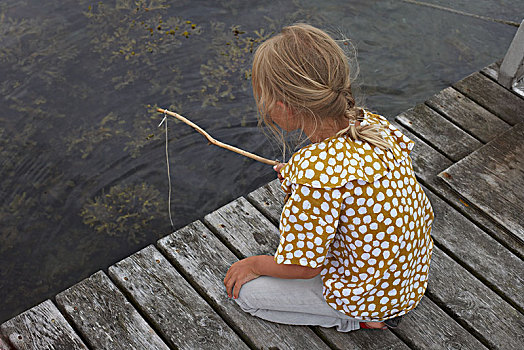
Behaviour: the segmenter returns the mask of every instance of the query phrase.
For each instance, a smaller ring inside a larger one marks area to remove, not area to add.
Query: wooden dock
[[[498,64],[493,64],[443,90],[425,102],[397,116],[393,122],[416,143],[412,156],[414,168],[432,203],[436,216],[432,233],[435,245],[427,294],[417,308],[406,316],[399,329],[382,331],[361,330],[343,334],[329,328],[279,325],[264,321],[245,313],[227,296],[222,281],[229,266],[238,259],[257,254],[273,254],[279,241],[277,225],[283,198],[276,180],[194,222],[108,268],[95,274],[1,325],[0,349],[305,349],[524,349],[524,98],[496,83]]]

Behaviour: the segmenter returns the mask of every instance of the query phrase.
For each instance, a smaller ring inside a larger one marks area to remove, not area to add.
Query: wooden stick
[[[192,127],[201,134],[211,143],[215,145],[237,153],[247,157],[266,164],[273,165],[279,164],[279,162],[274,160],[270,160],[259,156],[241,149],[224,143],[217,140],[210,136],[207,132],[197,125],[186,118],[176,113],[170,111],[166,109],[157,108],[157,111],[160,113],[169,115],[177,119],[182,121]]]

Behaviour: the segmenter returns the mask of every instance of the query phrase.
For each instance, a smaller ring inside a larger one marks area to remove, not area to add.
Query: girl
[[[275,322],[300,325],[336,326],[338,331],[345,332],[361,328],[379,328],[394,327],[402,316],[417,306],[425,292],[433,243],[430,235],[433,213],[430,203],[416,180],[409,155],[414,143],[382,117],[357,107],[352,96],[348,61],[338,44],[323,31],[306,24],[297,24],[283,29],[281,33],[264,42],[255,53],[252,74],[253,90],[261,120],[282,136],[275,124],[284,131],[301,130],[312,143],[293,155],[286,165],[275,166],[284,191],[290,195],[284,206],[280,220],[280,243],[274,257],[263,255],[250,257],[234,263],[227,272],[224,282],[229,297],[233,296],[243,310],[261,318]]]

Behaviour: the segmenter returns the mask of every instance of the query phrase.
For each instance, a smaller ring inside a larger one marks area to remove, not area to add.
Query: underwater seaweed
[[[84,223],[99,233],[111,236],[126,236],[129,242],[133,242],[137,243],[144,238],[150,228],[150,224],[154,219],[165,216],[164,211],[160,208],[162,200],[159,191],[152,186],[144,182],[145,183],[123,186],[125,185],[116,185],[110,188],[109,192],[101,194],[93,199],[89,199],[84,205],[81,211],[81,215]]]
[[[101,143],[106,140],[115,138],[124,134],[125,132],[121,126],[126,122],[122,119],[119,119],[117,115],[113,112],[111,112],[103,118],[98,124],[86,129],[76,129],[70,132],[64,139],[64,141],[67,146],[66,151],[69,154],[76,152],[80,153],[81,158],[84,159],[91,155],[96,145]]]
[[[202,106],[212,105],[216,106],[219,101],[223,99],[235,99],[235,95],[233,91],[239,89],[238,84],[241,91],[246,91],[250,88],[251,72],[250,64],[253,52],[259,44],[271,36],[273,32],[267,32],[263,27],[248,34],[242,30],[239,25],[234,25],[229,30],[225,31],[225,24],[220,22],[212,22],[211,27],[213,40],[212,47],[215,52],[214,57],[210,58],[206,63],[201,65],[200,72],[203,84],[200,94],[202,101]]]
[[[169,16],[166,11],[169,7],[166,1],[138,1],[120,0],[113,4],[107,4],[100,2],[93,6],[89,6],[84,14],[89,20],[88,27],[94,52],[99,53],[100,68],[103,73],[111,72],[115,76],[111,78],[117,91],[126,85],[133,83],[142,79],[149,83],[152,73],[159,70],[154,59],[156,54],[166,54],[181,46],[186,39],[201,33],[200,26],[186,19],[174,16]],[[122,65],[128,69],[122,69]],[[123,70],[124,75],[120,75]]]

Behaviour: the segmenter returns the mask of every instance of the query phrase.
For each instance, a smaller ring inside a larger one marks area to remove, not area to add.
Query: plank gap
[[[15,350],[14,346],[9,340],[7,337],[3,336],[3,335],[0,331],[0,350]]]
[[[457,162],[451,158],[446,154],[436,147],[436,145],[426,139],[419,133],[409,126],[396,119],[395,119],[399,124],[420,139],[434,150],[443,156],[453,164]]]
[[[484,68],[484,69],[480,70],[480,73],[499,85],[500,86],[504,88],[506,88],[504,86],[499,83],[497,79],[486,71],[485,69],[489,68],[493,69],[494,70],[496,69],[498,75],[498,69],[500,65],[500,62],[495,62],[493,67],[491,67],[492,65],[489,66]],[[511,92],[515,95],[522,99],[524,99],[524,96],[523,96],[516,92],[512,89],[506,89]],[[494,65],[497,63],[498,63],[498,65]]]
[[[141,307],[140,307],[139,303],[135,302],[131,294],[130,294],[123,288],[119,284],[117,280],[108,273],[110,272],[106,268],[104,272],[113,283],[116,287],[124,296],[127,300],[135,309],[145,321],[156,333],[165,344],[171,349],[170,343],[169,339],[165,338],[162,333],[162,330],[156,327],[155,324],[147,313],[143,312]]]
[[[516,115],[517,111],[522,109],[524,105],[523,97],[514,98],[515,93],[509,90],[497,83],[493,82],[491,78],[479,72],[476,72],[451,85],[455,89],[476,103],[512,126],[518,124],[521,120],[520,116]]]
[[[245,344],[251,349],[257,349],[253,342],[238,328],[224,317],[213,302],[211,298],[208,298],[206,294],[202,290],[199,284],[192,279],[190,274],[186,274],[182,268],[165,253],[159,243],[160,240],[172,234],[172,233],[157,240],[154,245],[155,247],[161,254],[177,271],[190,285],[195,291],[213,310]]]
[[[275,226],[278,228],[279,228],[279,222],[271,215],[262,210],[261,209],[260,203],[256,200],[247,195],[244,196],[244,198],[252,205],[265,217]]]
[[[432,236],[435,246],[436,246],[457,263],[486,286],[493,291],[506,302],[522,314],[524,314],[524,309],[517,304],[495,285],[490,282],[466,263],[464,262],[456,255],[442,244],[436,239]]]
[[[487,143],[483,141],[480,138],[473,134],[468,130],[464,128],[446,115],[442,113],[438,110],[434,108],[429,104],[428,105],[427,101],[423,103],[433,111],[437,113],[444,119],[448,121],[454,125],[456,127],[462,131],[478,141],[483,145]]]
[[[447,307],[444,301],[440,300],[437,296],[435,296],[429,288],[426,291],[425,295],[432,301],[444,312],[449,316],[464,329],[468,332],[486,347],[486,348],[491,349],[493,348],[487,339],[479,332],[475,330],[473,326],[469,326],[467,322],[463,320],[450,309],[452,308]]]
[[[201,221],[207,229],[211,231],[219,240],[219,241],[227,247],[239,260],[246,258],[241,252],[241,251],[237,249],[234,245],[229,242],[223,237],[219,234],[218,230],[212,225],[204,218]]]
[[[500,223],[495,220],[483,210],[466,198],[459,192],[454,189],[450,187],[450,190],[458,197],[465,202],[467,202],[470,207],[474,209],[487,220],[488,220],[502,230],[520,244],[523,246],[524,242],[507,228]],[[515,253],[509,244],[504,244],[500,242],[502,244],[524,261],[524,257],[519,253]],[[474,222],[472,218],[468,217],[470,221]],[[488,234],[489,234],[489,230],[485,230]],[[496,239],[496,237],[490,234],[494,238]],[[476,225],[480,227],[482,226]],[[456,208],[455,206],[452,207]],[[434,190],[431,191],[434,192]]]
[[[445,202],[460,213],[476,226],[482,230],[487,234],[494,239],[503,246],[520,259],[524,261],[524,256],[517,250],[497,235],[493,234],[491,230],[477,220],[471,215],[466,211],[464,211],[462,206],[458,205],[452,201],[449,200],[445,195],[440,193],[440,189],[431,183],[416,175],[417,181],[427,188],[435,195]],[[480,215],[505,233],[511,237],[515,237],[511,232],[501,225],[493,220],[481,210],[477,207],[468,201],[468,205],[472,208],[476,210],[476,214]],[[453,192],[466,201],[466,199],[461,197],[459,193]]]
[[[62,315],[66,321],[72,328],[76,334],[84,343],[87,349],[91,350],[92,349],[87,340],[83,335],[81,331],[78,329],[73,321],[66,312],[64,312],[56,301],[56,295],[49,299],[59,311]]]

